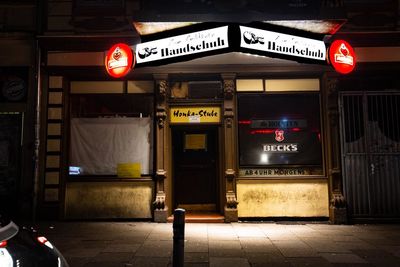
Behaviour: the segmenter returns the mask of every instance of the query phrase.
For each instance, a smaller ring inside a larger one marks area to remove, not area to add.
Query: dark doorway
[[[0,113],[0,204],[1,202],[0,213],[10,216],[15,216],[17,212],[18,202],[18,187],[20,182],[21,154],[21,143],[22,121],[22,113],[15,113],[5,114]]]
[[[173,165],[174,185],[174,201],[175,207],[193,207],[197,206],[200,209],[204,208],[208,210],[216,210],[217,198],[218,157],[218,130],[217,126],[173,126],[172,131]]]
[[[342,150],[343,155],[344,187],[345,195],[348,204],[349,214],[353,219],[378,218],[391,220],[400,218],[400,101],[400,94],[396,92],[373,92],[360,91],[356,92],[341,92],[340,103]]]

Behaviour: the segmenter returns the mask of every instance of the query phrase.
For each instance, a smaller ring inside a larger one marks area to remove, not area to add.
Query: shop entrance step
[[[224,223],[224,216],[216,212],[211,212],[191,211],[187,211],[185,215],[185,222],[188,223]],[[171,223],[173,222],[173,215],[172,215],[168,217],[167,221]]]

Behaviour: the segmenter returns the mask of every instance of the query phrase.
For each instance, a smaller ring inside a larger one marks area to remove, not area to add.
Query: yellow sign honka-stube
[[[172,107],[170,110],[170,122],[173,123],[220,123],[220,114],[221,110],[220,107]]]

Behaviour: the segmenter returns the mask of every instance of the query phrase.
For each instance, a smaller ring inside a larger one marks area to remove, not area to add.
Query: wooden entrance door
[[[195,205],[212,207],[216,208],[217,195],[218,159],[218,130],[217,126],[175,126],[172,130],[173,164],[174,194],[174,201],[175,207],[186,205]]]

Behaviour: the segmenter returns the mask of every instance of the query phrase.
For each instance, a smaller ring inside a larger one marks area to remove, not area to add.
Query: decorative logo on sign
[[[155,47],[152,48],[146,47],[144,48],[139,51],[138,52],[138,56],[140,59],[144,59],[152,55],[158,54],[157,53],[157,48]]]
[[[13,101],[17,101],[21,100],[25,97],[27,92],[27,88],[26,84],[24,80],[18,77],[14,76],[8,78],[7,79],[3,84],[2,92],[4,97],[8,100]]]
[[[350,44],[349,45],[346,41],[340,40],[335,40],[331,45],[329,49],[329,57],[328,59],[330,63],[335,69],[338,72],[343,74],[347,74],[353,71],[354,67],[355,69],[356,61],[355,54],[353,49]]]
[[[284,130],[277,129],[275,132],[275,140],[279,142],[282,142],[284,139]]]
[[[249,31],[245,31],[243,34],[243,38],[245,42],[245,43],[250,44],[258,44],[256,43],[264,44],[264,39],[263,37],[259,37],[257,36],[253,33]]]
[[[335,53],[334,58],[335,58],[335,62],[344,64],[353,65],[354,63],[353,57],[350,54],[349,50],[345,44],[343,43],[342,43],[338,51],[338,53]]]
[[[111,48],[107,54],[106,59],[105,66],[107,71],[109,75],[113,77],[118,78],[122,77],[129,73],[134,63],[134,58],[133,53],[131,49],[128,45],[121,43],[115,45]]]

